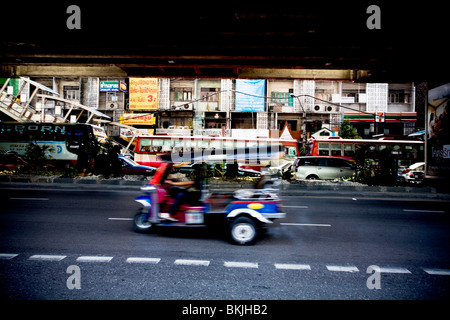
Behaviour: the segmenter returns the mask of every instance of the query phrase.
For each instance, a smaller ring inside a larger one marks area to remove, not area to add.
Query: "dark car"
[[[29,164],[23,159],[15,152],[13,152],[9,151],[4,154],[0,154],[0,171],[4,171],[6,170],[10,171],[14,171],[18,169],[21,166],[25,166]]]
[[[122,165],[122,174],[129,175],[152,175],[156,172],[156,168],[147,166],[140,165],[133,160],[127,157],[123,156],[119,156],[118,158],[120,161]]]

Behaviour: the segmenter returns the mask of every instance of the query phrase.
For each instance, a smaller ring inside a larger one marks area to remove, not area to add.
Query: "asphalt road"
[[[253,246],[238,246],[230,244],[226,236],[217,230],[171,228],[148,234],[139,234],[132,231],[130,218],[140,205],[133,200],[140,193],[133,191],[112,191],[96,189],[61,189],[56,187],[51,189],[28,188],[24,189],[0,188],[0,298],[5,299],[86,299],[226,300],[370,299],[448,299],[450,295],[450,202],[437,200],[377,198],[373,199],[325,194],[321,196],[288,196],[283,203],[288,216],[267,229]],[[187,300],[175,312],[195,312],[195,309],[180,309],[190,304]],[[216,314],[227,312],[225,305]]]

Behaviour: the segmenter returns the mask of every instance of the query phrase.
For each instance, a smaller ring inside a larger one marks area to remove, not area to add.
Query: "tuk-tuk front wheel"
[[[251,218],[247,217],[238,217],[231,222],[230,229],[231,240],[236,244],[245,245],[253,243],[255,241],[257,233],[257,228],[255,222]]]
[[[141,233],[149,232],[152,226],[152,224],[148,219],[148,214],[142,211],[144,210],[140,209],[139,209],[134,216],[133,221],[133,227],[134,231]]]

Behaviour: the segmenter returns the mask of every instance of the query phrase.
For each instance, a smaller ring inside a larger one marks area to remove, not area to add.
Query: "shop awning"
[[[377,122],[379,119],[383,119],[382,114],[384,117],[384,122],[400,122],[398,121],[405,122],[405,121],[412,122],[417,122],[417,112],[389,112],[383,113],[379,112],[375,113],[369,113],[356,112],[352,113],[344,113],[344,120],[347,120],[351,122],[374,122],[377,114]]]

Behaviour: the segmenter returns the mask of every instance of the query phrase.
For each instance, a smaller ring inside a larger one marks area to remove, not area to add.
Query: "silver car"
[[[317,157],[313,156],[299,157],[295,164],[297,168],[296,175],[298,179],[310,179],[314,180],[318,179],[323,180],[327,180],[331,179],[352,177],[355,173],[355,164],[348,160],[340,158],[334,157],[319,156]]]

